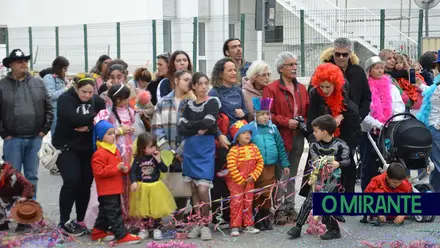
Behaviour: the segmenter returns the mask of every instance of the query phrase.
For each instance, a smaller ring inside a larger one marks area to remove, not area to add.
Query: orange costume
[[[226,179],[226,183],[231,195],[230,206],[231,211],[230,224],[231,228],[246,227],[254,225],[252,208],[254,193],[247,192],[254,189],[254,183],[261,174],[264,166],[264,161],[258,148],[256,145],[252,144],[241,145],[237,143],[229,151],[227,157],[227,169],[229,173]],[[235,141],[239,134],[246,131],[251,131],[254,125],[245,125],[246,121],[237,121],[231,128],[230,132]],[[245,181],[250,177],[254,178],[252,182]]]
[[[411,193],[412,191],[412,187],[411,183],[407,180],[403,180],[401,184],[396,188],[390,188],[386,182],[386,179],[387,173],[385,172],[381,174],[372,178],[370,182],[364,192],[367,193]]]

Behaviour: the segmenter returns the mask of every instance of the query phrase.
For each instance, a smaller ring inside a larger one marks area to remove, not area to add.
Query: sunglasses
[[[351,54],[347,53],[342,53],[336,52],[334,53],[335,57],[341,57],[341,56],[345,58],[349,56]]]

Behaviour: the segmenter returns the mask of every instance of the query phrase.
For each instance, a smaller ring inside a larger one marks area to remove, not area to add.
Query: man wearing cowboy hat
[[[4,66],[11,69],[5,78],[0,81],[0,134],[4,141],[3,150],[4,155],[3,160],[11,163],[20,173],[23,167],[25,177],[33,184],[36,192],[37,187],[38,177],[39,158],[37,154],[41,146],[42,139],[50,129],[53,119],[53,110],[51,100],[49,95],[42,80],[34,77],[28,72],[28,62],[32,56],[26,56],[22,50],[14,48],[8,57],[4,58],[2,62]]]

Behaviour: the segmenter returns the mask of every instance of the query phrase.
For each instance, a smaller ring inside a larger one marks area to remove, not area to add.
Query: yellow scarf
[[[117,148],[115,144],[110,144],[105,142],[99,141],[97,141],[96,144],[98,148],[100,147],[105,149],[111,152],[111,153],[116,154],[116,152]]]

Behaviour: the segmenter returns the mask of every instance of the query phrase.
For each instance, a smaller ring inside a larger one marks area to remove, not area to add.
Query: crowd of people
[[[91,72],[79,74],[70,82],[67,78],[69,60],[61,56],[54,60],[51,68],[40,72],[42,80],[30,75],[27,64],[30,58],[18,48],[2,61],[10,71],[0,82],[0,134],[4,141],[0,186],[2,203],[14,204],[13,196],[21,196],[19,201],[36,200],[40,148],[44,136],[50,132],[52,145],[57,157],[51,172],[60,174],[63,181],[59,197],[60,220],[59,227],[65,234],[76,236],[91,234],[91,240],[115,240],[120,244],[138,243],[152,234],[152,238],[159,240],[175,232],[184,233],[190,238],[212,239],[211,224],[229,228],[231,236],[239,236],[241,232],[254,234],[273,229],[273,225],[297,224],[287,233],[292,238],[299,238],[312,208],[311,192],[354,192],[356,181],[355,151],[359,147],[361,158],[361,189],[366,192],[411,192],[405,166],[396,161],[380,176],[377,156],[367,134],[375,138],[389,118],[395,114],[409,112],[415,115],[429,128],[433,138],[431,158],[436,166],[430,175],[430,183],[435,191],[440,191],[440,76],[435,76],[440,60],[435,52],[426,52],[418,61],[386,48],[361,66],[350,41],[344,37],[336,39],[332,47],[322,52],[320,65],[316,68],[308,87],[297,79],[298,58],[288,50],[277,55],[273,69],[264,61],[247,62],[243,57],[242,42],[233,37],[224,42],[223,51],[225,57],[216,62],[210,76],[194,71],[188,53],[180,50],[157,56],[157,70],[154,74],[146,68],[137,68],[130,81],[127,62],[102,55]],[[341,238],[339,223],[345,221],[344,216],[329,216],[322,219],[328,231],[319,237],[325,240]],[[333,173],[319,175],[321,184],[308,172],[317,169],[313,164],[325,157],[324,165]],[[305,142],[309,143],[307,163],[304,175],[298,173]],[[12,167],[24,174],[15,186],[8,186]],[[306,198],[298,214],[295,199],[297,190]],[[371,216],[360,221],[376,224],[384,220],[384,216]],[[7,214],[2,214],[0,230],[8,230]],[[415,84],[410,79],[410,68],[416,71]],[[396,224],[402,223],[406,216],[399,216],[393,219]],[[295,181],[302,180],[304,187],[295,190]],[[70,219],[74,204],[77,218]],[[277,80],[270,82],[273,72],[278,73]],[[0,210],[6,213],[6,204],[0,204]],[[30,227],[22,224],[21,229]]]

